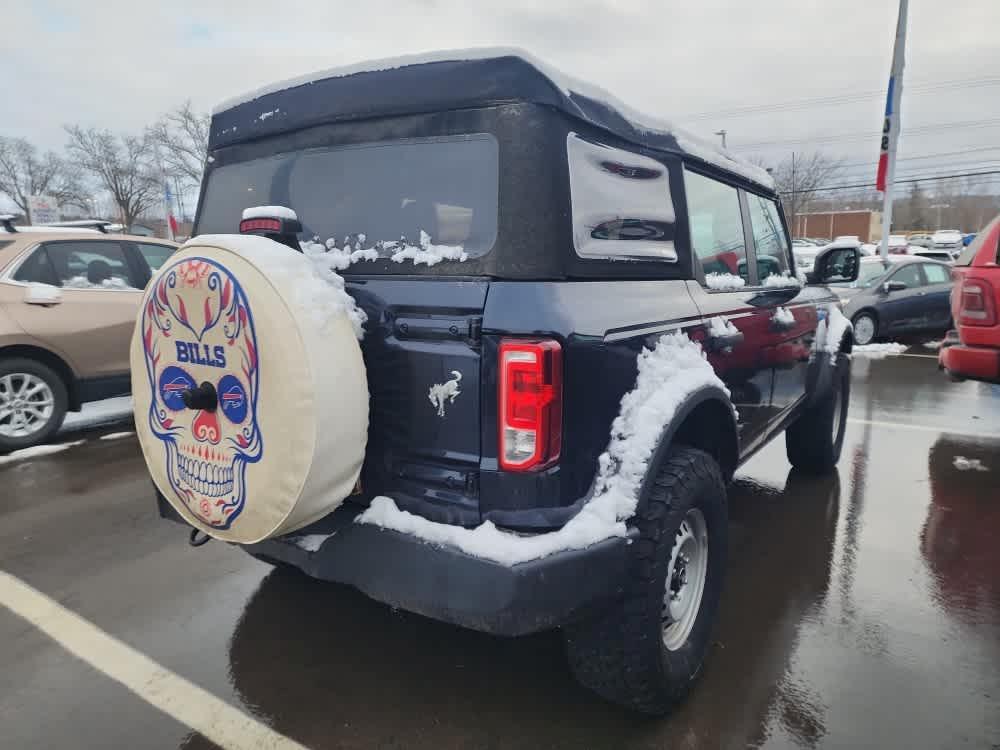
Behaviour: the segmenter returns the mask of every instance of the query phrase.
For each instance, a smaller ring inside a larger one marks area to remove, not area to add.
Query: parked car
[[[967,233],[963,235],[963,245],[967,247],[974,241],[976,237],[976,233]]]
[[[821,250],[805,287],[794,282],[791,244],[775,188],[768,175],[699,141],[638,123],[625,107],[515,52],[481,59],[450,56],[323,73],[304,87],[302,79],[216,109],[194,235],[262,231],[292,247],[316,235],[336,243],[348,232],[360,262],[342,264],[346,288],[368,316],[361,346],[370,397],[367,452],[357,491],[327,516],[298,530],[243,546],[258,559],[287,564],[318,578],[347,583],[384,602],[458,625],[510,636],[563,627],[572,671],[581,682],[606,698],[640,712],[663,714],[691,688],[709,649],[726,563],[726,483],[740,464],[787,428],[788,460],[803,472],[830,473],[840,456],[849,404],[851,338],[826,282],[854,280],[860,263],[856,245]],[[468,553],[448,542],[428,544],[415,527],[427,525],[449,537],[487,522],[544,544],[586,509],[624,395],[636,388],[639,354],[674,330],[703,342],[708,361],[723,383],[685,392],[672,416],[663,415],[634,513],[622,519],[622,532],[580,549],[562,548],[513,565]],[[159,513],[208,534],[221,532],[199,521],[198,509],[233,503],[232,495],[205,497],[190,485],[159,482]],[[408,532],[354,522],[388,496],[417,524]],[[430,247],[444,237],[459,250],[425,265],[400,263],[401,234]],[[210,388],[184,390],[169,429],[202,419],[211,405]],[[191,365],[190,383],[222,375],[213,368]],[[150,452],[151,473],[160,477],[173,459]],[[820,320],[826,318],[833,338],[812,351]],[[277,344],[258,327],[253,352],[266,352]],[[182,255],[156,277],[166,283],[185,261]],[[270,501],[249,491],[245,507]],[[154,384],[142,399],[157,404]],[[271,242],[273,253],[295,251]]]
[[[94,223],[74,226],[15,227],[9,217],[4,217],[4,228],[0,230],[0,453],[31,446],[45,441],[60,427],[67,411],[79,411],[83,403],[130,392],[128,348],[143,290],[153,272],[169,258],[178,245],[165,240],[108,234],[86,228]]]
[[[909,255],[939,261],[950,265],[954,263],[954,256],[947,250],[941,249],[923,248],[919,246],[910,246]]]
[[[1000,384],[1000,321],[997,316],[1000,309],[1000,215],[992,221],[962,253],[955,263],[954,270],[956,281],[951,298],[951,307],[956,330],[948,333],[939,355],[939,365],[955,379],[971,379]]]
[[[923,233],[914,233],[907,236],[907,242],[911,245],[926,248],[930,248],[933,244],[933,239],[931,234]]]
[[[960,231],[952,229],[947,229],[935,232],[932,238],[932,243],[931,248],[937,250],[943,250],[949,252],[953,258],[958,256],[964,247],[963,236]]]
[[[896,257],[890,268],[881,275],[875,275],[873,270],[869,270],[870,277],[849,294],[844,311],[854,324],[854,337],[857,344],[866,345],[879,339],[921,336],[942,336],[951,326],[950,294],[952,286],[951,269],[946,264],[910,256]]]
[[[908,254],[909,246],[906,236],[902,235],[890,235],[888,245],[888,253],[894,255],[903,255]]]

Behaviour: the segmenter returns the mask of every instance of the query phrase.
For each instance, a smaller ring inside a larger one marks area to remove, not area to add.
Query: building
[[[827,238],[832,239],[838,236],[857,236],[861,242],[870,242],[881,237],[881,212],[864,209],[806,213],[798,214],[793,222],[792,233],[794,237]]]

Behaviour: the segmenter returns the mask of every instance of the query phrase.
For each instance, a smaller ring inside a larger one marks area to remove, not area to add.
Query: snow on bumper
[[[579,550],[565,550],[540,559],[511,566],[471,556],[451,546],[435,545],[413,535],[353,521],[363,509],[346,503],[325,519],[293,535],[241,547],[252,554],[298,568],[311,577],[353,586],[372,598],[395,607],[468,628],[497,635],[516,636],[559,627],[585,616],[622,593],[629,537],[613,537]],[[161,500],[160,512],[168,517],[173,508]]]

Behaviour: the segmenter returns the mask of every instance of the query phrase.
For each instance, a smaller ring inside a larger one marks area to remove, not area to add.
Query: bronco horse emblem
[[[187,258],[168,267],[157,276],[146,298],[141,323],[145,364],[152,398],[148,418],[153,435],[162,443],[166,476],[174,494],[194,516],[213,528],[228,529],[239,516],[246,501],[246,465],[259,461],[264,449],[257,418],[259,379],[259,358],[253,318],[245,292],[230,271],[216,261],[203,258]],[[193,410],[186,408],[181,394],[207,381],[215,387],[219,401],[217,409]]]

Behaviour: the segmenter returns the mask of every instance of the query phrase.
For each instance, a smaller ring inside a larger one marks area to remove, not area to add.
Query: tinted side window
[[[758,277],[761,282],[771,275],[779,275],[788,270],[788,249],[787,238],[782,225],[776,203],[769,199],[747,192],[747,197],[756,251],[758,270]]]
[[[45,248],[61,287],[75,289],[132,289],[136,287],[130,275],[123,248],[116,242],[106,241],[69,241],[46,243]]]
[[[652,158],[585,140],[570,132],[567,142],[575,248],[580,257],[614,258],[623,257],[648,257],[677,260],[674,241],[675,214],[669,187],[669,177],[667,167]]]
[[[890,277],[890,281],[897,281],[905,283],[909,289],[924,286],[924,281],[917,263],[907,265],[900,269]]]
[[[14,280],[27,283],[42,283],[57,286],[61,285],[55,273],[44,246],[38,248],[22,263],[13,276]]]
[[[923,268],[928,284],[943,284],[950,283],[951,279],[950,269],[934,264],[927,263]]]
[[[738,192],[735,188],[701,175],[685,170],[684,177],[691,241],[692,247],[706,274],[715,273],[741,276],[745,281],[749,281],[746,247]]]
[[[175,248],[171,246],[155,244],[138,243],[138,247],[140,252],[152,271],[154,272],[160,268],[170,257],[175,252]]]

